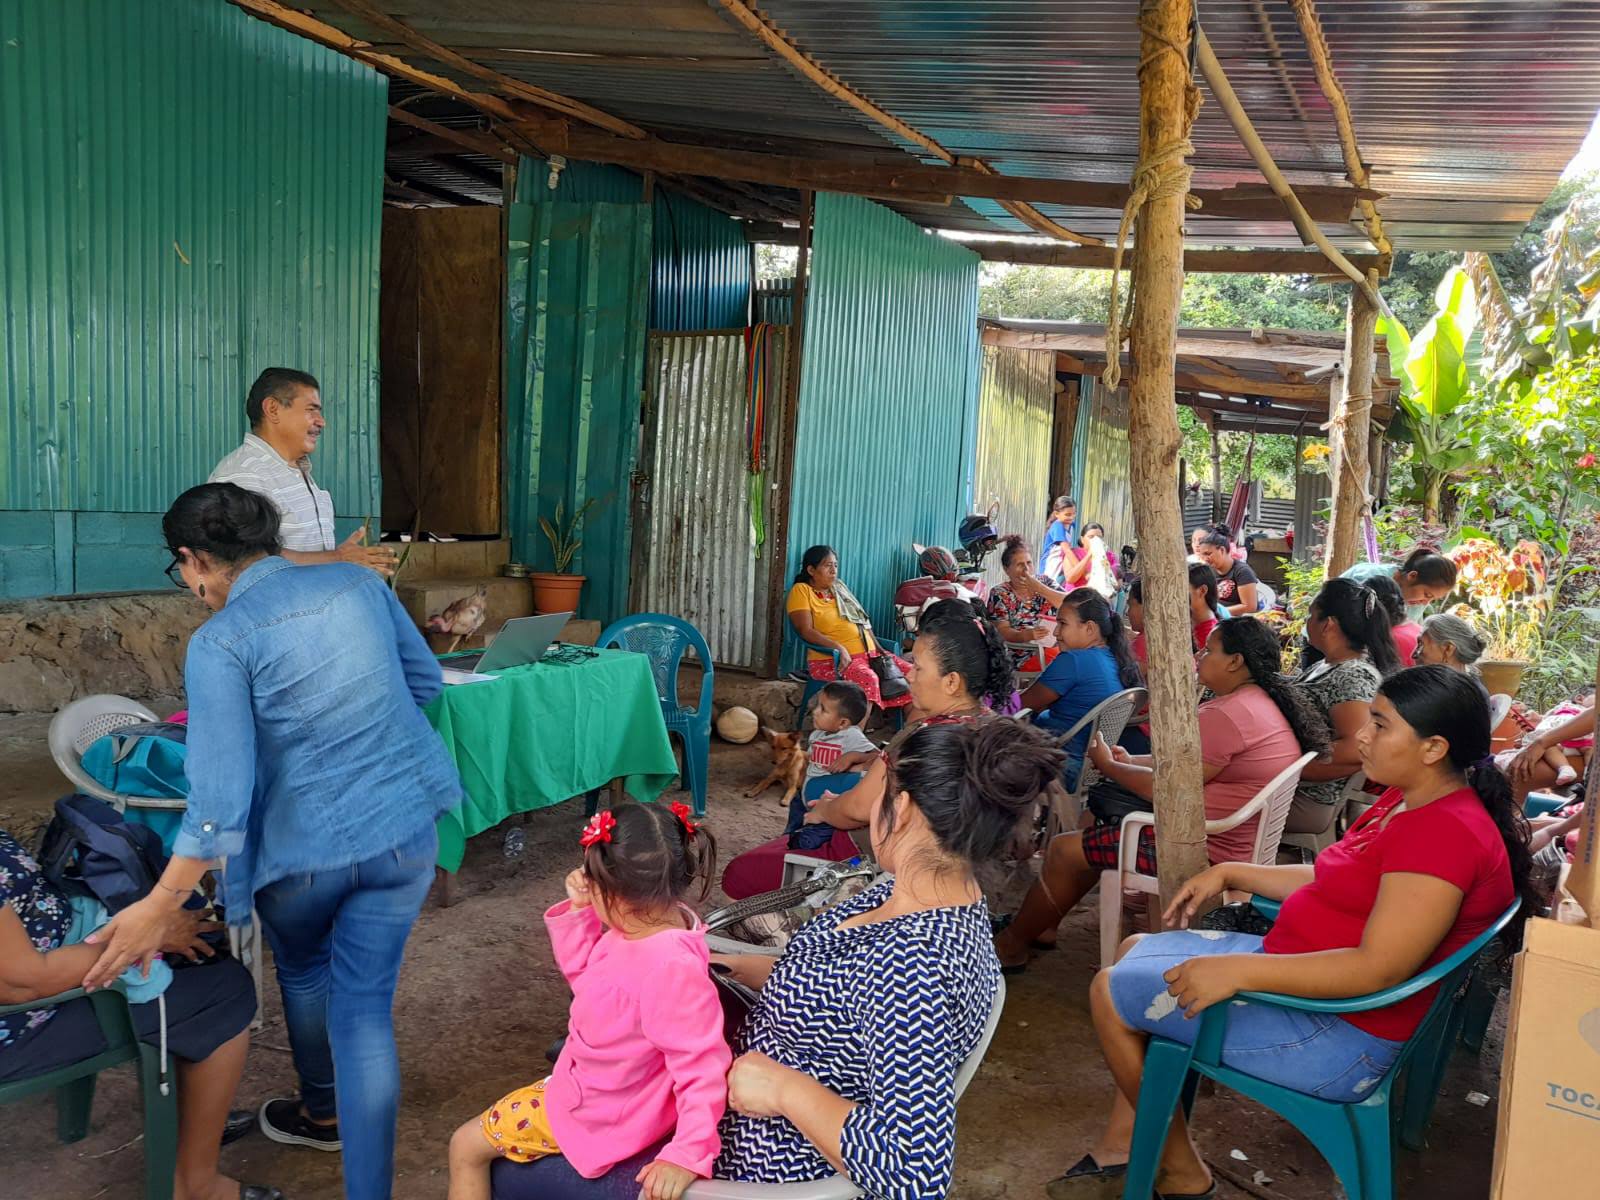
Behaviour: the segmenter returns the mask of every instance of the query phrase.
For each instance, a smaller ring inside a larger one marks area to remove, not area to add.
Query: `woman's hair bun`
[[[208,483],[185,491],[173,503],[162,519],[163,532],[169,551],[175,555],[182,548],[206,553],[223,565],[229,565],[281,551],[280,516],[273,504],[263,496],[231,483]]]

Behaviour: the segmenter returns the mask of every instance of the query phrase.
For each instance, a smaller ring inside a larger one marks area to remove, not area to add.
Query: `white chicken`
[[[488,616],[488,593],[485,587],[480,586],[475,591],[452,602],[440,613],[427,619],[426,628],[429,632],[441,634],[454,634],[454,639],[446,653],[454,652],[464,639],[473,635],[482,627]]]

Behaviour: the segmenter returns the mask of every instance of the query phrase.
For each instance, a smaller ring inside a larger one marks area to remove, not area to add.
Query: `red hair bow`
[[[680,820],[691,839],[697,832],[699,827],[697,823],[691,819],[691,810],[689,806],[681,802],[675,802],[670,805],[670,812]]]
[[[580,837],[580,843],[585,849],[597,843],[611,843],[613,833],[617,823],[612,811],[606,810],[597,813],[591,818]]]

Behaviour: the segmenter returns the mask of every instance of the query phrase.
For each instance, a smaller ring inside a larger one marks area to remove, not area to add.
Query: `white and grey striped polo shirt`
[[[297,465],[287,462],[264,440],[253,434],[247,434],[242,445],[219,462],[206,482],[230,482],[269,499],[278,510],[281,518],[280,536],[285,549],[306,552],[335,550],[334,511],[330,493],[317,487],[312,478],[308,458]]]

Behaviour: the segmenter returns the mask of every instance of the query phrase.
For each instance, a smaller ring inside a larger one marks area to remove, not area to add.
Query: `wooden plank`
[[[412,50],[468,76],[490,84],[506,94],[573,117],[629,138],[645,138],[645,131],[620,118],[585,103],[535,86],[484,66],[432,40],[405,23],[385,13],[366,0],[333,0],[343,9],[362,20],[393,35]]]
[[[1323,275],[1334,271],[1331,262],[1318,250],[1237,250],[1189,249],[1184,252],[1184,273],[1221,273]],[[1083,269],[1111,269],[1113,251],[1108,247],[1086,246],[1058,246],[1021,242],[962,240],[961,244],[976,251],[984,261]],[[1348,255],[1362,270],[1378,266],[1378,255]]]
[[[380,310],[380,445],[384,484],[384,526],[389,529],[420,527],[444,534],[496,534],[500,532],[501,209],[496,206],[385,212]]]
[[[404,124],[420,131],[474,153],[496,158],[511,165],[516,165],[519,157],[516,151],[488,134],[452,128],[416,115],[408,110],[390,105],[389,110],[389,120]]]

